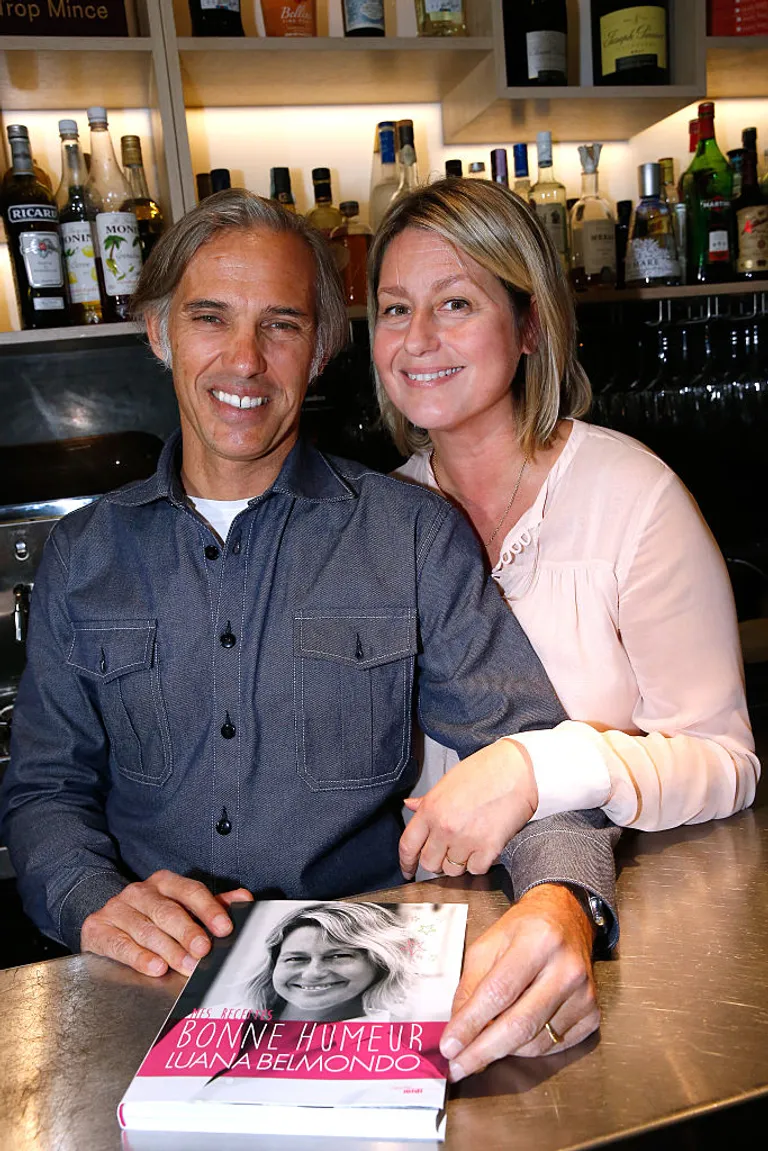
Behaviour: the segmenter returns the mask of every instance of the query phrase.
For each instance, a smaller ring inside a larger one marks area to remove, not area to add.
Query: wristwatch
[[[576,898],[595,929],[594,949],[601,949],[605,947],[610,933],[610,927],[612,919],[612,913],[603,900],[586,889],[576,885],[568,885],[570,889]]]

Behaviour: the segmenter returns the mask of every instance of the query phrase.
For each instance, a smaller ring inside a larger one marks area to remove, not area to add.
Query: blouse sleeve
[[[568,720],[550,732],[533,732],[513,737],[530,753],[540,793],[536,819],[562,810],[565,794],[571,806],[592,807],[600,790],[599,805],[614,823],[651,831],[728,816],[752,803],[760,773],[746,707],[742,661],[731,586],[722,556],[690,495],[677,478],[666,472],[656,485],[618,567],[620,635],[637,680],[639,696],[632,718],[638,735]],[[584,795],[580,803],[574,793],[579,775],[584,779]]]

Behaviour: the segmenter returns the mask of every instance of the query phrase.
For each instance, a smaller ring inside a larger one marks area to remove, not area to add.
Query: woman
[[[759,771],[746,708],[736,619],[725,564],[692,498],[670,469],[646,448],[624,435],[578,421],[591,402],[589,384],[576,358],[574,313],[568,286],[544,229],[526,203],[496,183],[452,179],[419,190],[393,207],[376,236],[370,256],[369,317],[380,407],[400,451],[413,453],[400,472],[403,478],[436,489],[466,512],[482,542],[499,589],[520,620],[572,720],[551,731],[515,736],[520,752],[536,748],[537,767],[530,784],[534,818],[565,810],[600,806],[618,824],[651,830],[727,816],[752,802]],[[427,741],[424,781],[434,786],[427,799],[407,801],[419,814],[406,829],[402,854],[407,874],[420,854],[424,866],[454,874],[486,868],[489,825],[505,818],[503,801],[475,827],[486,783],[471,774],[471,760],[445,776],[456,756]]]
[[[251,983],[249,997],[259,1012],[270,1012],[275,1020],[305,1020],[329,1022],[354,1018],[386,1020],[404,997],[413,975],[409,934],[392,911],[380,905],[328,902],[291,913],[273,928],[266,940],[268,955],[267,964]]]

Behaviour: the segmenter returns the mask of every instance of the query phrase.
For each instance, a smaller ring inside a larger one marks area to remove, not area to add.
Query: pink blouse
[[[535,819],[560,811],[600,806],[614,823],[652,831],[726,816],[752,803],[760,770],[746,708],[742,662],[732,593],[724,561],[693,499],[673,472],[645,446],[619,433],[574,420],[570,435],[533,504],[506,536],[493,576],[529,637],[571,719],[551,731],[525,733],[513,737],[529,749],[540,795]],[[417,794],[427,791],[458,757],[426,738],[424,770]],[[414,455],[396,474],[436,490],[427,453]]]

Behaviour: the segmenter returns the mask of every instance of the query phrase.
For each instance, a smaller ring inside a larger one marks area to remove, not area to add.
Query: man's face
[[[257,493],[258,487],[243,491],[259,477],[264,487],[273,481],[297,436],[300,411],[311,374],[316,341],[315,266],[311,251],[299,236],[260,228],[249,231],[230,231],[217,236],[202,247],[191,260],[174,295],[169,320],[169,336],[175,389],[180,410],[183,439],[183,475],[190,494],[233,500]],[[157,327],[150,319],[149,335],[157,351]]]

